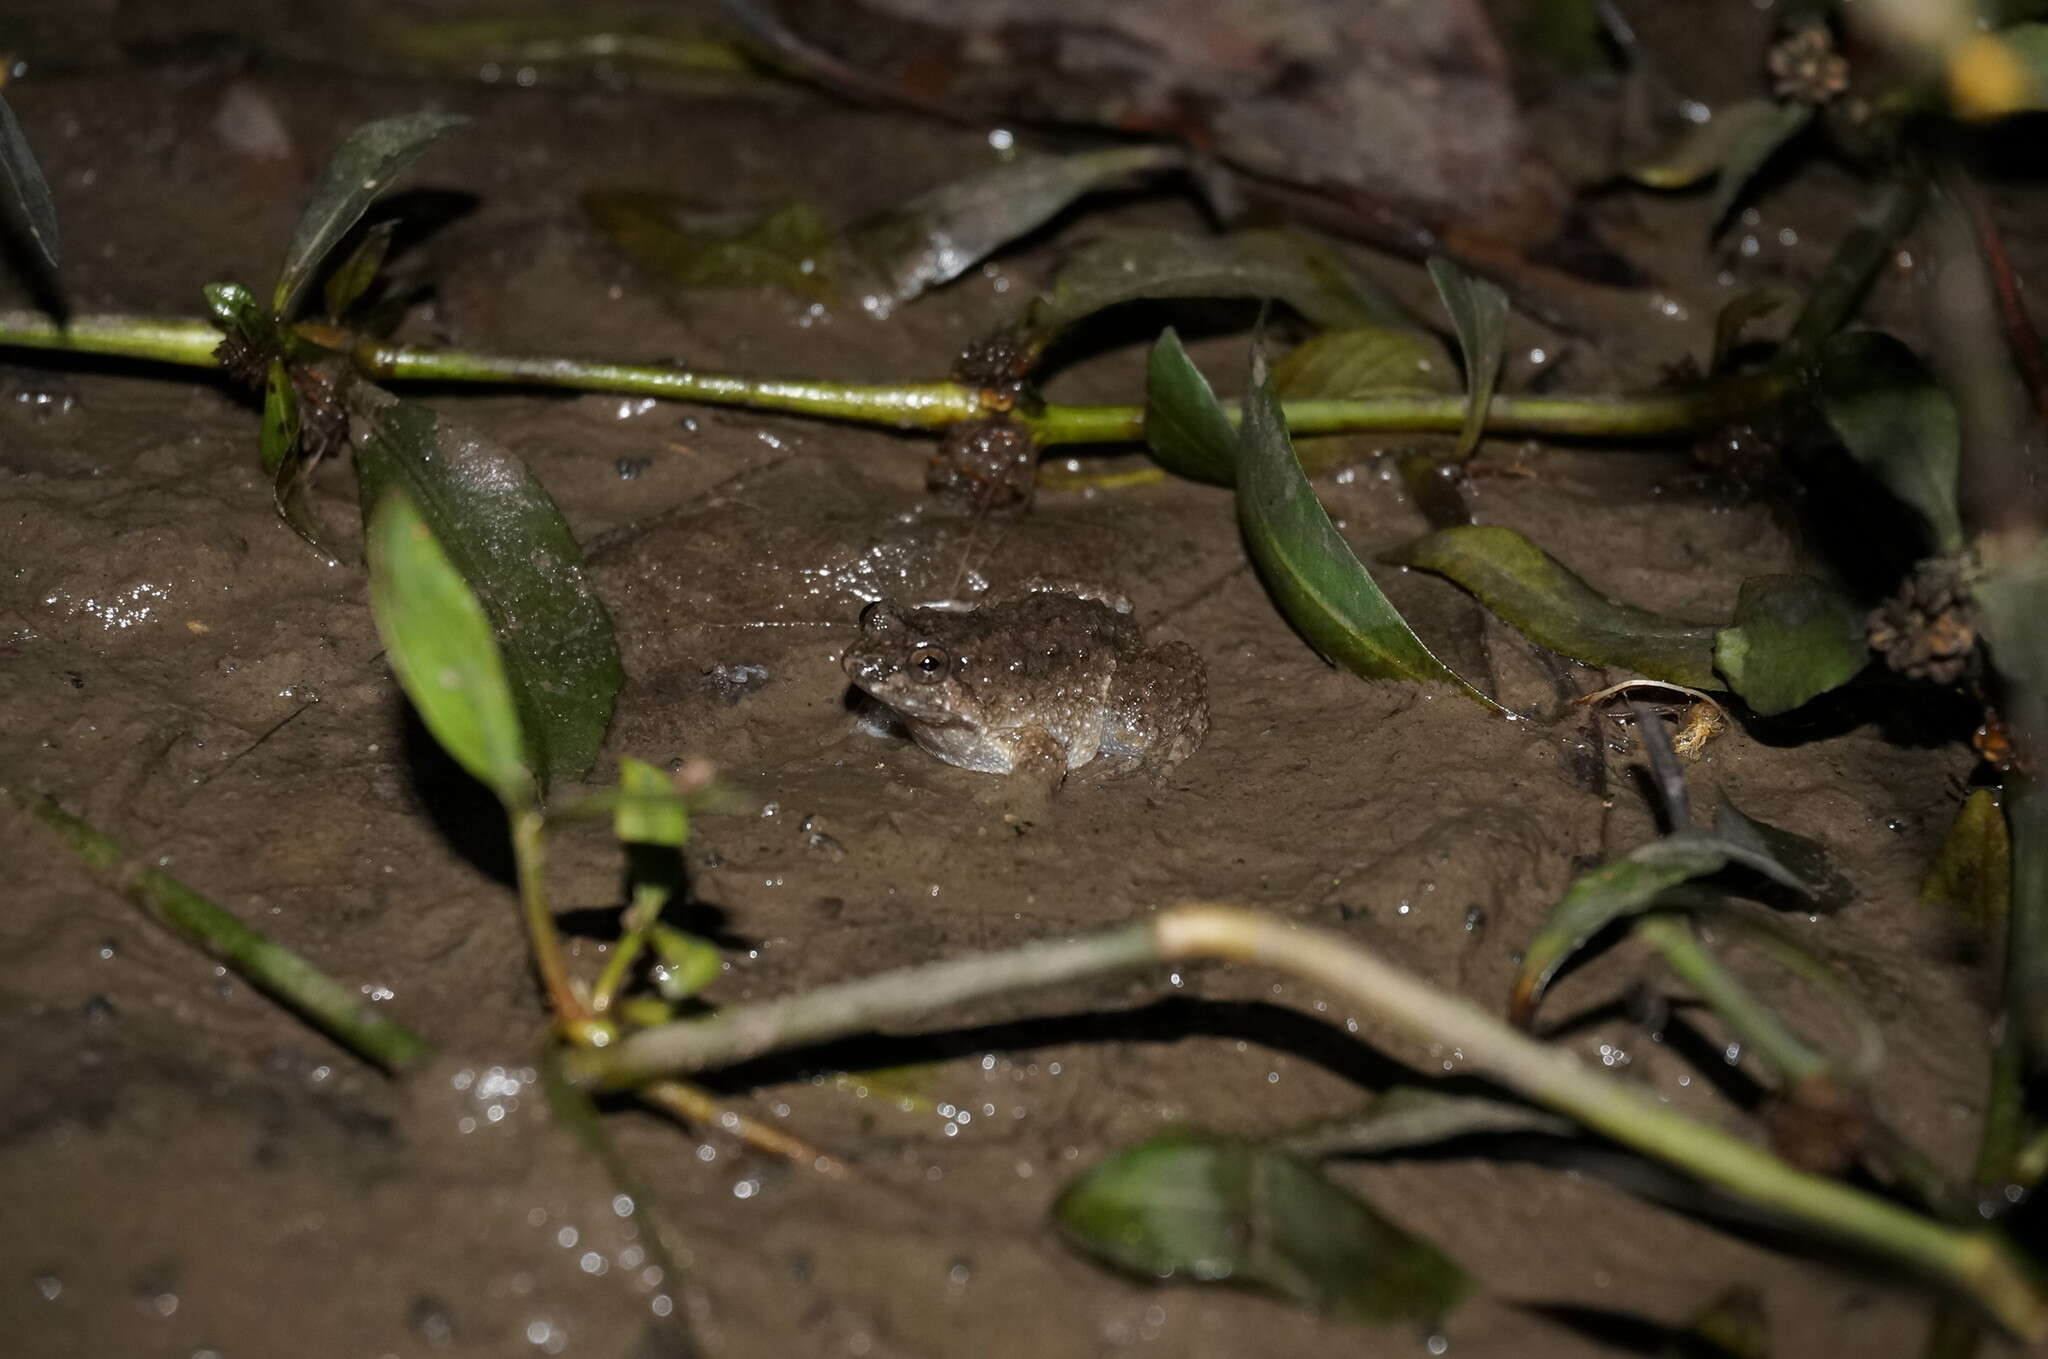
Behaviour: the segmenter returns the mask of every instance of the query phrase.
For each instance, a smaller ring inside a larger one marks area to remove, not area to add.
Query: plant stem
[[[172,876],[138,862],[119,844],[45,798],[1,787],[6,799],[51,830],[95,874],[161,924],[175,932],[365,1060],[397,1074],[430,1056],[431,1046],[417,1034],[375,1012],[362,993],[331,978],[294,953],[273,942]]]
[[[61,324],[42,312],[0,312],[0,347],[26,348],[138,359],[190,367],[216,368],[214,352],[223,339],[220,329],[205,319],[111,315],[76,316]]]
[[[1694,989],[1702,999],[1779,1077],[1780,1087],[1790,1089],[1806,1078],[1830,1074],[1837,1065],[1796,1036],[1767,1006],[1759,1002],[1700,941],[1691,924],[1681,916],[1652,912],[1640,918],[1633,932],[1657,950],[1674,973]]]
[[[1574,1053],[1532,1040],[1466,1001],[1385,963],[1342,936],[1294,926],[1234,907],[1187,905],[1158,914],[1151,922],[1071,941],[901,970],[776,1001],[732,1008],[708,1019],[665,1025],[632,1036],[614,1050],[573,1053],[566,1058],[573,1080],[601,1087],[629,1086],[659,1075],[738,1061],[783,1046],[811,1043],[922,1015],[975,998],[1159,962],[1209,958],[1261,963],[1317,983],[1439,1048],[1458,1050],[1469,1068],[1620,1143],[1815,1229],[1910,1266],[1972,1297],[2019,1336],[2048,1337],[2048,1299],[2037,1293],[2019,1260],[1996,1235],[1955,1229],[1859,1190],[1799,1171],[1735,1136],[1693,1122],[1665,1108],[1652,1095],[1590,1070]]]
[[[546,816],[537,806],[507,806],[521,905],[535,968],[543,984],[557,1027],[577,1045],[590,1044],[600,1027],[571,983],[554,920],[546,898],[544,877]]]

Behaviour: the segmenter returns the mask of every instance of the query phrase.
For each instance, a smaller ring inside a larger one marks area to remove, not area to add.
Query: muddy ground
[[[1722,1215],[1656,1206],[1637,1172],[1530,1144],[1340,1166],[1335,1173],[1469,1268],[1484,1291],[1440,1327],[1357,1330],[1265,1298],[1105,1276],[1056,1241],[1046,1208],[1078,1169],[1176,1122],[1253,1135],[1337,1113],[1398,1078],[1458,1068],[1302,987],[1215,966],[953,1014],[935,1031],[761,1064],[723,1084],[738,1106],[844,1156],[852,1174],[835,1180],[627,1109],[609,1125],[686,1243],[687,1284],[662,1274],[610,1176],[550,1119],[533,1071],[543,1023],[490,806],[429,748],[382,663],[356,565],[327,566],[275,519],[245,401],[195,376],[4,357],[0,388],[0,769],[144,851],[456,1053],[410,1084],[389,1083],[152,925],[17,817],[1,816],[0,1332],[21,1356],[682,1355],[684,1315],[704,1353],[1057,1356],[1115,1353],[1616,1356],[1740,1285],[1760,1296],[1775,1355],[1915,1353],[1929,1302],[1908,1283]],[[1325,665],[1281,620],[1246,561],[1227,492],[1185,483],[1042,497],[1028,518],[976,526],[926,499],[923,441],[876,432],[601,397],[438,393],[433,402],[527,458],[591,549],[630,673],[608,749],[660,762],[705,756],[752,802],[699,823],[689,848],[696,923],[729,944],[721,1003],[1123,922],[1190,896],[1238,902],[1343,931],[1439,983],[1498,1006],[1521,944],[1576,870],[1651,833],[1632,733],[1606,717],[1503,723],[1455,697],[1360,681]],[[79,309],[192,314],[206,281],[266,282],[317,159],[358,121],[430,105],[476,117],[415,179],[477,200],[418,252],[438,295],[408,333],[483,346],[851,378],[930,377],[1047,275],[1057,231],[884,321],[766,294],[658,297],[593,235],[574,200],[588,186],[677,188],[735,204],[809,196],[843,219],[991,161],[987,134],[782,89],[713,97],[587,84],[526,89],[344,69],[348,9],[10,3],[0,41],[33,64],[8,90],[56,190]],[[1103,581],[1131,595],[1146,626],[1202,653],[1214,708],[1209,741],[1163,781],[1075,782],[1047,821],[1018,832],[1000,785],[858,728],[836,658],[865,599],[926,596],[1043,574]],[[1961,727],[1893,705],[1841,703],[1722,735],[1693,769],[1694,786],[1825,845],[1853,892],[1837,911],[1786,920],[1860,987],[1889,1041],[1878,1111],[1950,1168],[1968,1163],[1979,1113],[1988,1019],[1982,975],[1915,904],[1915,886],[1972,770]],[[1502,444],[1469,492],[1480,521],[1519,527],[1616,597],[1690,618],[1727,617],[1744,575],[1815,566],[1799,518],[1696,466],[1685,449],[1590,451]],[[1606,295],[1597,333],[1518,331],[1510,382],[1528,382],[1538,347],[1562,388],[1640,385],[1707,345],[1717,300],[1754,282],[1810,278],[1857,202],[1850,176],[1822,165],[1776,187],[1738,230],[1760,248],[1707,253],[1699,202],[1612,195],[1595,209],[1604,231],[1664,280],[1653,292]],[[1703,1119],[1737,1123],[1741,1083],[1697,1014],[1653,1033],[1630,996],[1671,983],[1626,946],[1564,978],[1545,1010],[1548,1033]],[[1550,676],[1527,646],[1439,581],[1395,574],[1388,588],[1418,626],[1519,708],[1555,710]],[[1710,100],[1741,87],[1767,18],[1748,5],[1693,5],[1647,35]],[[553,879],[582,971],[595,972],[619,886],[616,849],[596,832],[559,841]],[[1425,523],[1368,448],[1320,487],[1362,556],[1414,537]],[[1141,381],[1136,344],[1059,377],[1054,396],[1129,400]],[[290,136],[287,159],[263,159],[221,132],[229,98],[267,101]],[[1107,205],[1094,218],[1199,226],[1198,207],[1171,194]],[[1683,65],[1707,14],[1738,59]],[[352,523],[350,483],[337,469],[316,494],[332,523]],[[1214,373],[1236,372],[1240,340],[1197,348]],[[1412,265],[1384,265],[1397,289],[1427,296]],[[1791,1010],[1836,1037],[1823,1007],[1791,997]],[[1902,283],[1887,276],[1876,306],[1902,313]],[[1569,668],[1578,693],[1621,676]],[[911,1067],[865,1082],[832,1071]]]

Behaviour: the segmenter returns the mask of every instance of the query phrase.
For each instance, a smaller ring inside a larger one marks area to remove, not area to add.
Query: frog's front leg
[[[1005,785],[1005,813],[1018,821],[1043,822],[1050,819],[1054,797],[1064,782],[1068,771],[1066,746],[1042,726],[1019,728],[1011,742],[1012,763]]]

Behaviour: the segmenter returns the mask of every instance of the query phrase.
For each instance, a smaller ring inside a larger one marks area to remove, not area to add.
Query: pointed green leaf
[[[0,180],[4,180],[7,193],[6,212],[16,217],[41,260],[54,275],[60,267],[61,247],[58,218],[49,188],[18,121],[4,99],[0,97]]]
[[[1160,465],[1179,476],[1225,486],[1233,481],[1238,436],[1207,381],[1188,357],[1175,331],[1169,327],[1161,335],[1149,354],[1145,410],[1145,436],[1151,452]]]
[[[671,195],[637,192],[593,192],[583,195],[583,209],[607,239],[648,276],[664,286],[680,289],[771,286],[800,297],[823,301],[833,296],[834,255],[831,229],[816,208],[805,202],[792,202],[765,216],[700,210]]]
[[[1041,349],[1070,326],[1105,308],[1142,299],[1229,298],[1278,298],[1321,329],[1412,325],[1412,320],[1390,295],[1331,243],[1296,230],[1258,229],[1212,237],[1154,228],[1124,228],[1101,233],[1075,251],[1063,264],[1050,289],[1031,302],[1016,330],[1021,344]]]
[[[1850,680],[1870,660],[1862,610],[1821,581],[1797,574],[1751,577],[1742,583],[1734,622],[1715,636],[1715,666],[1734,691],[1759,715],[1770,716],[1790,710]]]
[[[330,273],[323,290],[323,300],[328,318],[339,322],[374,281],[386,258],[397,224],[394,220],[379,221],[368,228],[344,262]]]
[[[1909,348],[1889,335],[1871,330],[1841,334],[1822,347],[1819,380],[1821,409],[1850,455],[1928,524],[1931,547],[1944,553],[1958,549],[1964,539],[1957,497],[1961,436],[1956,407]]]
[[[1461,349],[1467,381],[1468,410],[1456,447],[1457,458],[1468,458],[1477,446],[1497,383],[1505,350],[1505,328],[1510,306],[1504,292],[1489,281],[1465,274],[1446,258],[1435,255],[1428,260],[1427,269],[1452,320]]]
[[[1456,375],[1439,341],[1423,331],[1374,326],[1329,332],[1311,337],[1273,365],[1275,391],[1284,398],[1325,399],[1357,399],[1399,391],[1451,392],[1457,389]]]
[[[688,805],[676,788],[674,779],[665,771],[638,759],[623,756],[620,760],[619,796],[614,815],[616,838],[624,843],[655,845],[679,849],[688,838]]]
[[[1065,1188],[1054,1207],[1054,1220],[1071,1245],[1099,1261],[1141,1278],[1227,1283],[1273,1293],[1355,1322],[1435,1321],[1464,1297],[1472,1286],[1460,1268],[1433,1246],[1396,1228],[1361,1201],[1298,1160],[1272,1149],[1183,1134],[1164,1137],[1114,1155]]]
[[[1442,574],[1479,598],[1487,607],[1539,644],[1583,663],[1627,668],[1645,677],[1696,687],[1719,687],[1713,668],[1714,626],[1686,622],[1609,600],[1519,532],[1496,526],[1458,526],[1441,530],[1387,554],[1385,560]]]
[[[1082,195],[1142,175],[1185,166],[1187,157],[1179,149],[1165,146],[1135,146],[1056,156],[1024,157],[928,191],[854,230],[849,239],[850,251],[880,277],[891,300],[905,301],[956,277],[1005,244],[1038,228]]]
[[[1980,787],[1965,799],[1921,886],[1918,897],[1923,905],[1945,912],[1952,919],[1982,933],[1987,940],[1995,939],[2003,927],[2010,899],[2011,879],[2011,852],[2008,826],[1996,792]]]
[[[532,798],[533,779],[507,674],[484,611],[408,496],[396,487],[383,493],[369,516],[366,541],[373,613],[395,673],[425,725],[449,756],[511,806],[523,805]]]
[[[610,620],[583,570],[581,551],[558,508],[523,463],[480,437],[440,418],[430,407],[397,399],[367,383],[355,382],[345,393],[362,503],[372,507],[394,485],[404,490],[483,607],[503,656],[528,748],[528,760],[544,786],[554,778],[580,778],[597,756],[623,674]]]
[[[1255,347],[1239,440],[1236,491],[1240,523],[1255,563],[1288,620],[1327,658],[1366,678],[1447,683],[1485,706],[1499,707],[1434,656],[1395,610],[1333,524],[1297,459],[1260,353]]]
[[[288,245],[273,296],[272,309],[277,316],[289,319],[303,291],[329,251],[365,212],[373,200],[435,140],[468,120],[460,115],[421,112],[364,124],[349,135],[329,159]]]
[[[1440,1144],[1467,1136],[1536,1133],[1569,1137],[1578,1131],[1572,1121],[1530,1106],[1495,1097],[1461,1094],[1420,1086],[1398,1086],[1371,1100],[1362,1111],[1270,1139],[1268,1145],[1306,1159],[1314,1160],[1337,1156],[1368,1156]]]

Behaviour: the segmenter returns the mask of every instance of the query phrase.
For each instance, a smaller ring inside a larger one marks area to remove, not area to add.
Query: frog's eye
[[[951,665],[951,658],[943,648],[933,645],[925,645],[915,651],[910,660],[910,669],[917,678],[925,682],[935,682],[946,674]]]

